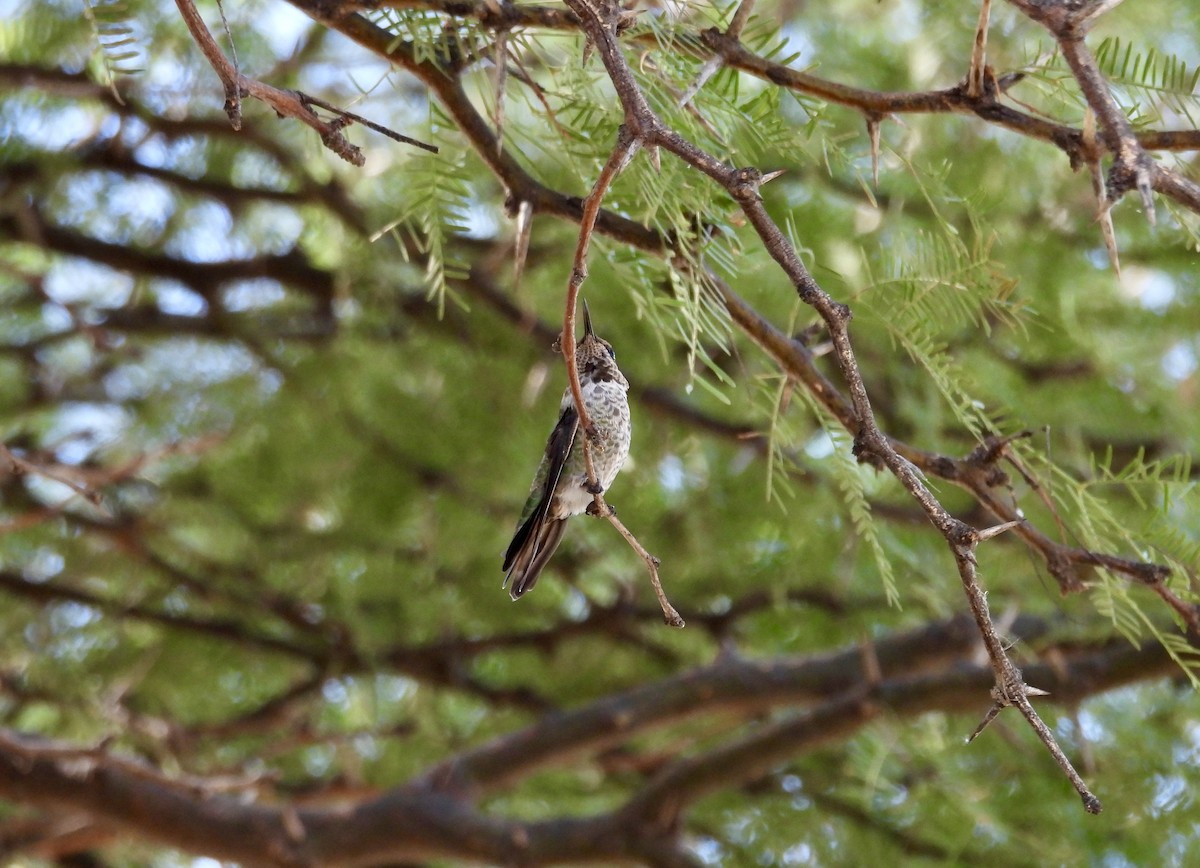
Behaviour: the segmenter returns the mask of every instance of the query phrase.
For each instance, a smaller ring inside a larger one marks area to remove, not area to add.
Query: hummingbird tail
[[[511,580],[510,595],[513,600],[517,600],[534,586],[542,570],[560,543],[566,523],[566,519],[555,519],[535,512],[518,531],[508,551],[503,567],[506,571],[505,585]]]

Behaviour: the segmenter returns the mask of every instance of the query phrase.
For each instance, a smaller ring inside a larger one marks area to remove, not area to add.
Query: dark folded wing
[[[552,502],[554,493],[573,444],[578,427],[578,416],[572,403],[562,413],[548,440],[545,454],[536,476],[530,498],[526,506],[526,512],[506,553],[502,569],[508,572],[513,565],[518,553],[527,543],[542,548],[538,544],[539,534],[533,532],[542,525]],[[530,562],[536,560],[536,551],[526,560]]]

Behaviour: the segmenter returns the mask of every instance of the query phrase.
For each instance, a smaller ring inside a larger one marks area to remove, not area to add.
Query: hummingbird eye
[[[605,347],[611,359],[615,361],[616,355],[614,348],[609,344],[605,341]]]

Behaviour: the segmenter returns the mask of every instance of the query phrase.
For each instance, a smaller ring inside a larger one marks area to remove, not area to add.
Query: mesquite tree
[[[0,625],[0,853],[61,864],[174,864],[171,850],[252,864],[872,864],[903,858],[971,864],[1181,863],[1199,848],[1189,776],[1200,747],[1194,719],[1200,514],[1190,459],[1200,443],[1200,133],[1196,124],[1200,24],[1188,0],[1127,6],[1113,2],[837,3],[440,0],[10,3],[0,21],[0,420]],[[633,443],[625,470],[572,527],[533,592],[511,603],[499,565],[564,393],[580,400],[572,347],[583,298],[631,384]]]

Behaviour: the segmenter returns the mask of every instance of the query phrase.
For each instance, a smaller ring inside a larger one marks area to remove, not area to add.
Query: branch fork
[[[1153,226],[1157,223],[1152,191],[1157,190],[1174,198],[1181,198],[1194,208],[1200,207],[1200,185],[1155,161],[1146,150],[1125,113],[1117,102],[1084,38],[1099,17],[1119,5],[1122,0],[1009,0],[1032,20],[1044,26],[1057,42],[1068,65],[1095,120],[1086,119],[1084,135],[1085,143],[1089,136],[1087,124],[1098,123],[1102,141],[1114,160],[1105,184],[1099,173],[1098,159],[1088,159],[1100,208],[1100,217],[1110,258],[1119,277],[1119,265],[1109,209],[1124,193],[1137,189],[1147,221]]]

